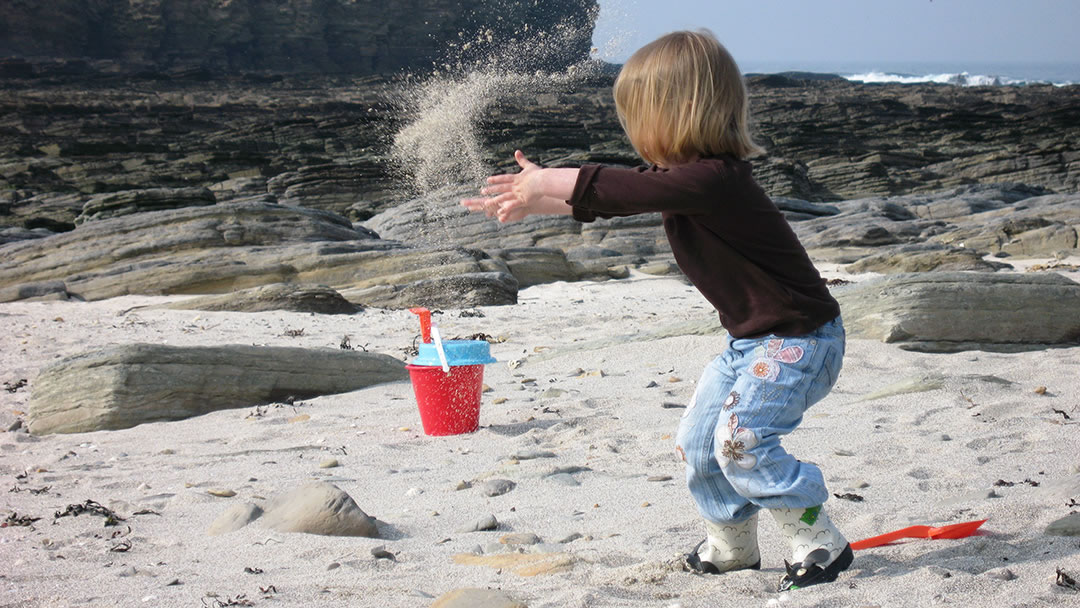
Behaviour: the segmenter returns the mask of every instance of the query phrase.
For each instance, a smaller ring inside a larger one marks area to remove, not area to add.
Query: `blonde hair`
[[[648,162],[665,166],[683,163],[698,157],[726,154],[742,159],[764,151],[752,141],[749,130],[748,96],[742,76],[733,58],[710,31],[702,30],[697,32],[683,31],[670,33],[639,49],[624,64],[614,84],[615,103],[620,122],[637,152]]]

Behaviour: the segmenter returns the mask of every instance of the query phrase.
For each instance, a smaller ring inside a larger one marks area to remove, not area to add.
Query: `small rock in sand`
[[[566,486],[573,487],[579,486],[582,484],[569,473],[557,473],[548,476],[547,479],[555,483]]]
[[[319,468],[334,468],[340,466],[339,460],[332,458],[321,461],[319,464]]]
[[[1008,568],[1002,567],[987,571],[984,573],[987,577],[1003,581],[1008,581],[1016,579],[1018,577]]]
[[[331,484],[323,482],[313,482],[275,498],[268,504],[262,520],[264,526],[282,532],[298,532],[334,536],[350,536],[379,537],[375,520],[362,511],[348,494]]]
[[[456,532],[461,533],[467,533],[471,532],[493,530],[497,528],[499,524],[494,515],[487,515],[477,520],[472,523],[461,528]]]
[[[504,479],[492,479],[484,482],[481,487],[481,491],[487,496],[492,497],[499,496],[508,493],[516,487],[516,484],[512,481]]]
[[[534,545],[540,543],[541,539],[534,533],[513,533],[511,534],[506,534],[499,538],[499,543],[506,545]]]
[[[263,509],[257,505],[250,503],[244,503],[242,504],[235,504],[219,516],[211,525],[206,532],[210,535],[214,536],[223,534],[238,530],[263,515]]]
[[[525,450],[517,452],[510,456],[509,459],[520,460],[528,460],[544,458],[555,458],[556,454],[553,452],[545,450],[532,449],[530,450]]]
[[[1045,534],[1053,536],[1080,536],[1080,513],[1073,513],[1052,522],[1046,527]]]

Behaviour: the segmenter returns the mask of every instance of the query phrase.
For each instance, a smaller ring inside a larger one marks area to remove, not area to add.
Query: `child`
[[[806,409],[829,393],[841,368],[846,339],[838,306],[784,217],[751,176],[751,165],[743,159],[760,151],[749,136],[747,91],[734,60],[709,31],[669,33],[639,50],[625,63],[613,87],[618,117],[634,148],[651,166],[627,169],[586,165],[580,168],[541,168],[516,151],[520,173],[492,176],[481,193],[490,197],[462,200],[463,205],[506,223],[536,214],[569,214],[581,221],[659,211],[674,255],[683,272],[719,312],[719,318],[729,334],[726,350],[707,366],[682,418],[675,449],[685,463],[688,488],[705,522],[707,537],[686,557],[689,568],[710,574],[761,566],[756,536],[758,512],[767,508],[791,543],[794,558],[781,582],[781,590],[832,581],[853,562],[850,546],[821,508],[828,496],[819,467],[796,460],[780,446],[780,436],[796,429]]]

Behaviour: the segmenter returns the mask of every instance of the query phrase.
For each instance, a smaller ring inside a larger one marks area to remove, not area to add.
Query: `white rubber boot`
[[[853,561],[853,553],[847,540],[833,524],[821,506],[804,509],[774,509],[770,510],[780,528],[781,534],[789,540],[793,552],[792,563],[785,562],[787,573],[781,580],[780,590],[794,589],[820,583],[834,581],[840,572],[847,569]]]
[[[758,514],[756,513],[745,521],[737,524],[717,524],[706,521],[707,538],[700,543],[687,557],[687,564],[693,571],[714,574],[743,569],[760,569],[760,556],[757,540]]]

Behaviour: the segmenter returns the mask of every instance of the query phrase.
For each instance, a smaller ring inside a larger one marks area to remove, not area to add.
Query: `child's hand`
[[[514,156],[516,161],[522,169],[520,173],[495,175],[486,179],[489,185],[481,190],[481,194],[496,196],[489,198],[483,198],[463,199],[461,204],[472,211],[483,211],[489,217],[498,216],[500,221],[510,221],[504,217],[516,209],[520,211],[523,205],[527,207],[530,196],[534,199],[538,197],[535,187],[529,187],[530,176],[540,170],[539,166],[527,159],[519,149]],[[521,213],[513,213],[514,217]],[[527,211],[521,217],[528,215]]]
[[[545,173],[551,173],[555,180],[569,181],[571,191],[577,173],[577,169],[544,169],[528,160],[519,149],[514,156],[521,169],[520,173],[495,175],[488,178],[488,186],[481,190],[481,194],[494,196],[490,198],[462,199],[461,204],[472,211],[483,211],[489,217],[496,217],[501,222],[516,221],[533,214],[570,214],[572,210],[565,200],[569,194],[564,197],[558,196],[567,187],[559,183],[547,184],[544,179]],[[553,193],[545,191],[554,188]]]

